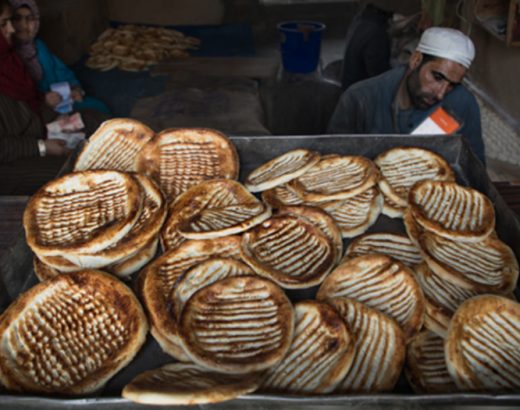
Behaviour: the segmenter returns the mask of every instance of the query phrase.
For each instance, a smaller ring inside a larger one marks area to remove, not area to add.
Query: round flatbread
[[[445,345],[446,363],[450,374],[459,388],[466,391],[491,392],[518,391],[520,387],[520,304],[503,297],[491,295],[483,295],[471,298],[464,302],[455,313],[450,324]]]
[[[331,240],[318,228],[306,219],[288,214],[283,214],[272,217],[243,235],[241,254],[244,261],[258,274],[272,280],[280,286],[291,289],[311,287],[322,282],[325,277],[333,268],[336,262],[336,247]]]
[[[320,154],[304,149],[298,149],[286,153],[269,161],[256,169],[249,174],[245,181],[246,188],[253,192],[258,192],[267,190],[286,183],[304,174],[310,168],[318,162],[320,158]]]
[[[144,342],[148,329],[146,317],[137,299],[129,288],[117,279],[99,271],[86,270],[74,273],[62,274],[39,284],[24,293],[10,305],[0,318],[1,339],[0,346],[0,382],[10,390],[28,393],[71,395],[87,394],[98,390],[115,374],[132,360]]]
[[[243,277],[231,277],[220,280],[199,290],[186,303],[179,321],[179,332],[184,349],[190,358],[196,363],[207,368],[226,373],[250,373],[267,369],[279,363],[287,353],[292,341],[294,324],[294,314],[292,304],[282,290],[272,282],[258,277],[245,276]]]
[[[461,186],[453,182],[423,181],[414,185],[409,196],[410,210],[418,224],[424,229],[432,232],[437,235],[450,239],[467,242],[478,242],[484,240],[493,232],[495,225],[495,216],[492,202],[485,196],[476,190]]]
[[[139,121],[127,118],[118,118],[104,121],[99,128],[90,136],[77,158],[74,167],[75,172],[90,169],[109,169],[129,172],[136,171],[134,164],[137,154],[142,148],[154,135],[154,131]]]
[[[182,193],[203,181],[214,179],[237,179],[239,171],[239,159],[234,144],[222,133],[212,129],[194,128],[180,128],[178,129],[168,129],[161,132],[145,145],[136,158],[135,167],[138,172],[146,174],[156,180],[170,202]]]
[[[337,297],[346,297],[365,304],[382,312],[396,320],[402,328],[407,339],[413,337],[422,328],[424,317],[425,303],[423,294],[411,270],[403,264],[385,255],[372,254],[357,257],[340,264],[322,283],[316,296],[317,300],[325,300]]]
[[[267,371],[260,390],[275,393],[308,394],[327,393],[333,391],[351,367],[354,354],[354,342],[347,327],[337,312],[328,305],[314,301],[303,301],[295,304],[295,326],[294,335],[291,346],[287,354],[279,364]]]
[[[260,374],[238,375],[225,374],[209,370],[203,367],[189,363],[171,363],[160,368],[145,372],[139,375],[123,388],[122,396],[136,403],[152,405],[197,405],[217,403],[235,398],[255,391],[259,386],[261,379]]]

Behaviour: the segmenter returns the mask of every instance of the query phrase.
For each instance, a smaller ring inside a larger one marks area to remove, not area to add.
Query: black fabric
[[[352,84],[367,78],[375,76],[386,71],[390,68],[391,44],[390,37],[387,31],[389,18],[391,14],[370,5],[354,17],[347,33],[343,63],[341,69],[341,77],[342,89],[344,90]]]
[[[38,156],[37,140],[44,138],[43,125],[39,117],[24,103],[13,99],[0,93],[0,164],[4,164],[22,158]]]

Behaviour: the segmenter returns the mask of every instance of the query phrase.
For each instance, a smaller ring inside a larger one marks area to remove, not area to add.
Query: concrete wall
[[[40,29],[40,36],[46,42],[50,49],[60,57],[65,63],[70,64],[76,61],[84,54],[88,47],[108,25],[106,5],[106,1],[102,0],[37,0],[41,13],[42,19]]]
[[[514,126],[520,127],[520,86],[519,70],[520,66],[520,47],[507,47],[505,43],[498,39],[481,27],[474,17],[474,0],[467,0],[464,12],[465,18],[470,23],[462,24],[462,29],[469,31],[476,48],[476,57],[470,71],[470,78],[483,93],[494,102],[509,116],[509,120],[515,122]]]
[[[108,11],[108,15],[111,20],[134,23],[143,23],[165,25],[202,25],[221,24],[224,12],[224,8],[221,0],[148,0],[144,1],[114,0],[107,0]]]

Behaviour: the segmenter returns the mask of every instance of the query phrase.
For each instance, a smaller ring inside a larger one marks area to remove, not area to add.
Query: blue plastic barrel
[[[283,68],[288,72],[299,73],[308,73],[316,70],[320,58],[321,38],[321,33],[326,27],[324,23],[313,21],[286,21],[278,24],[277,27],[281,36],[281,52]]]

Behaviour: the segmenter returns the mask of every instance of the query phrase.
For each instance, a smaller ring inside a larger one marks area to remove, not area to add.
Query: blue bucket
[[[281,53],[283,66],[286,71],[296,73],[307,73],[315,71],[318,65],[320,56],[321,40],[321,33],[326,27],[324,23],[313,21],[289,21],[279,23],[277,27],[281,35]]]

